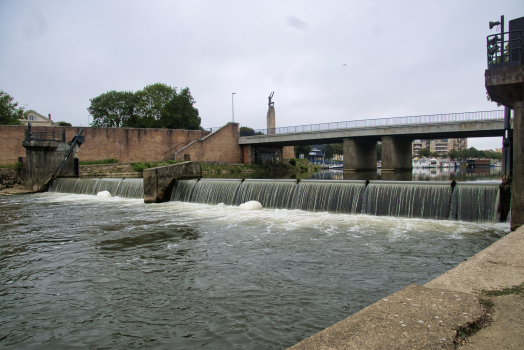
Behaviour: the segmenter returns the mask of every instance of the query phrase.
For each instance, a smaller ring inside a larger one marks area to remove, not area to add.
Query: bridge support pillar
[[[376,171],[377,168],[376,139],[350,138],[343,139],[343,171]]]
[[[511,230],[515,230],[519,227],[524,225],[524,101],[513,101],[514,114],[513,123],[513,167],[512,186],[511,211]]]
[[[382,171],[387,171],[412,170],[412,139],[409,139],[391,136],[382,136]]]

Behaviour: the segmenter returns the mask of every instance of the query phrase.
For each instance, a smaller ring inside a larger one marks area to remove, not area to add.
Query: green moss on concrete
[[[499,290],[483,290],[482,289],[481,294],[488,297],[495,297],[499,296],[516,294],[517,295],[523,295],[524,297],[524,283],[520,284],[522,285],[517,286],[513,286]]]

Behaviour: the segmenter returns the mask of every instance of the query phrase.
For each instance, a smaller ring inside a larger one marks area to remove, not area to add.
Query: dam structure
[[[314,212],[326,212],[346,214],[359,214],[440,220],[457,220],[475,222],[498,222],[507,220],[508,212],[501,203],[500,183],[442,182],[363,181],[340,180],[301,180],[203,179],[183,179],[175,181],[169,196],[170,201],[176,201],[214,205],[221,204],[238,206],[249,201],[257,201],[266,209],[296,209]],[[144,198],[144,187],[142,179],[85,179],[57,178],[51,185],[49,191],[53,192],[96,195],[99,191],[108,191],[113,196],[128,198]]]

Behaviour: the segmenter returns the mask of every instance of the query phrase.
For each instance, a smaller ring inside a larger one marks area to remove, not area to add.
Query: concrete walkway
[[[457,329],[486,316],[488,309],[480,302],[482,290],[496,290],[521,285],[524,281],[524,226],[507,235],[479,253],[423,286],[411,285],[389,296],[290,348],[294,350],[305,349],[451,349],[462,348],[454,343]],[[492,324],[469,338],[463,349],[524,349],[524,296],[516,295],[492,297],[493,307]]]

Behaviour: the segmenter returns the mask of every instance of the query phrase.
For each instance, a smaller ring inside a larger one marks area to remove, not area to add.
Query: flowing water
[[[237,206],[176,201],[159,204],[144,204],[142,199],[109,198],[56,192],[0,198],[0,349],[110,348],[121,349],[284,349],[411,283],[426,283],[496,241],[508,231],[508,224],[476,223],[451,220],[433,220],[325,212],[339,204],[315,200],[315,212],[295,209],[267,209],[247,211]],[[218,202],[208,182],[201,181],[187,186],[203,186],[202,201]],[[223,182],[223,190],[230,194],[240,182]],[[358,196],[358,189],[354,188],[348,198]],[[81,191],[77,182],[72,189]]]

